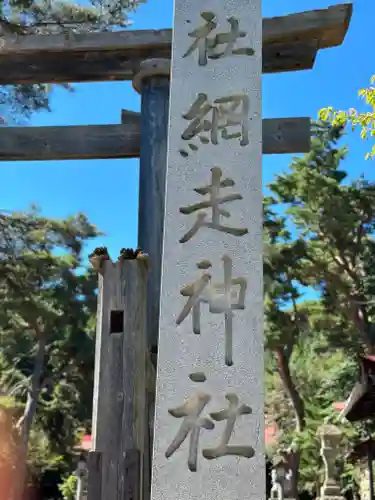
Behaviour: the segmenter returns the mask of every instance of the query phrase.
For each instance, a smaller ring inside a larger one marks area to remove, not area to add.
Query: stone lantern
[[[337,479],[336,467],[335,462],[339,455],[340,451],[339,447],[341,442],[342,432],[336,426],[329,424],[325,424],[318,429],[318,435],[321,440],[321,445],[320,454],[323,460],[325,467],[325,476],[323,485],[321,489],[320,496],[321,500],[328,499],[343,499],[340,485]]]

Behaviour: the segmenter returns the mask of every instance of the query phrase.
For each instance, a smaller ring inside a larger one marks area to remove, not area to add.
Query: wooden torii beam
[[[83,34],[11,36],[1,39],[0,64],[0,84],[52,82],[56,83],[118,80],[130,80],[137,71],[142,60],[152,58],[170,58],[172,30],[142,30]],[[325,9],[303,12],[280,17],[268,18],[263,19],[263,73],[269,73],[312,69],[318,50],[339,45],[343,42],[352,14],[352,4],[342,4]]]
[[[136,158],[140,156],[140,143],[141,139],[140,126],[140,113],[122,110],[122,124],[109,125],[25,127],[12,127],[0,129],[0,161],[28,161],[96,159]],[[300,153],[309,151],[310,145],[310,118],[280,118],[280,119],[263,119],[263,154]]]
[[[0,65],[0,84],[48,82],[57,83],[132,79],[143,59],[155,57],[170,57],[172,31],[168,30],[139,30],[115,32],[61,35],[42,35],[12,36],[1,40]],[[122,111],[122,124],[60,127],[13,127],[0,129],[0,161],[56,160],[114,158],[125,158],[140,157],[140,117],[138,113]],[[268,73],[308,69],[312,67],[318,50],[342,44],[346,34],[352,13],[352,4],[342,4],[325,9],[310,11],[263,20],[263,72]],[[310,124],[308,118],[277,118],[263,120],[263,154],[300,153],[308,151],[310,146]]]
[[[42,36],[38,35],[14,36],[1,40],[0,67],[0,84],[18,83],[92,81],[132,79],[141,61],[151,57],[170,57],[172,31],[168,30],[139,30],[134,31]],[[115,158],[127,158],[138,157],[140,152],[140,114],[123,111],[122,124],[63,127],[13,127],[0,129],[0,161],[52,160]],[[352,4],[343,4],[324,9],[305,12],[263,20],[263,70],[267,73],[307,69],[313,66],[317,51],[324,48],[340,45],[345,37],[352,13]],[[308,118],[281,118],[263,120],[263,154],[304,153],[309,150],[310,126]]]

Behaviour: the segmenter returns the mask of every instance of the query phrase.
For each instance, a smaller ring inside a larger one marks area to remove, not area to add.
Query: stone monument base
[[[325,487],[321,488],[320,495],[316,500],[345,500],[345,498],[341,493],[340,488],[337,486],[330,485]]]
[[[338,485],[328,484],[330,485],[323,486],[320,491],[320,497],[318,497],[322,500],[343,500],[344,498],[342,494],[341,493],[341,489]]]
[[[344,496],[338,495],[336,496],[326,495],[324,496],[316,497],[316,500],[346,500]]]

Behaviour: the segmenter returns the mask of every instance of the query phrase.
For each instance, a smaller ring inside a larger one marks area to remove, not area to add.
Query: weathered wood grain
[[[131,54],[143,51],[147,57],[152,57],[149,51],[160,51],[153,57],[163,57],[167,50],[170,55],[170,47],[172,35],[170,28],[161,30],[129,30],[113,32],[80,34],[40,35],[15,36],[2,39],[1,56],[20,54],[47,54],[53,52],[103,52],[126,51]],[[279,17],[267,18],[263,19],[263,44],[280,43],[284,44],[289,42],[318,40],[318,48],[325,48],[340,45],[343,41],[348,28],[352,13],[352,3],[346,3],[323,9],[301,12]]]
[[[127,450],[123,457],[123,464],[119,463],[120,470],[124,470],[123,475],[120,476],[119,493],[117,497],[112,497],[121,500],[141,500],[141,493],[142,489],[141,480],[142,480],[141,473],[141,455],[139,449],[134,449],[132,450]]]
[[[94,451],[90,451],[88,455],[88,500],[102,500],[101,493],[101,476],[102,472],[101,467],[102,457],[100,452]]]
[[[300,153],[309,152],[311,143],[310,119],[301,117],[299,118],[295,118],[263,119],[263,154],[281,154]]]
[[[140,500],[142,493],[142,465],[144,451],[146,422],[146,301],[147,266],[143,260],[126,260],[120,259],[116,264],[106,260],[99,275],[99,287],[97,325],[93,423],[93,440],[94,450],[102,453],[101,500]],[[117,316],[120,311],[120,320],[114,322],[112,317]],[[105,398],[99,398],[103,393]]]
[[[54,53],[33,55],[24,55],[0,56],[0,85],[8,84],[54,83],[89,82],[110,81],[131,80],[138,71],[142,61],[149,58],[160,57],[170,57],[170,46],[165,49],[159,50],[153,48],[146,53],[114,51],[61,53],[58,58]],[[263,73],[273,73],[311,69],[314,63],[317,51],[317,41],[311,42],[299,42],[284,44],[272,44],[263,46]]]
[[[70,126],[52,127],[12,127],[0,129],[0,161],[35,161],[122,158],[138,158],[140,153],[140,117],[138,113],[123,111],[123,124],[111,125]],[[263,119],[263,154],[302,153],[310,150],[310,118],[275,118],[277,119]]]
[[[347,3],[332,6],[326,9],[322,9],[302,12],[289,15],[270,18],[264,20],[263,30],[263,43],[286,43],[298,41],[309,41],[318,40],[318,49],[322,49],[341,45],[344,40],[349,26],[353,8],[353,3]]]
[[[161,277],[161,268],[163,244],[165,187],[167,152],[170,81],[170,61],[166,59],[150,59],[143,62],[139,73],[133,78],[133,88],[141,94],[141,114],[139,118],[141,131],[139,173],[138,247],[143,249],[149,255],[149,270],[147,284],[147,321],[146,325],[148,348],[157,344],[159,328],[160,295]],[[143,500],[149,500],[151,486],[151,462],[153,443],[153,428],[147,427],[148,439],[146,444],[149,454],[145,453],[143,484],[144,489]],[[148,418],[154,414],[154,408],[153,399],[148,391],[147,398]],[[122,122],[135,116],[131,113],[122,113]],[[150,363],[148,363],[148,376],[152,373]]]
[[[157,339],[159,328],[159,308],[161,273],[161,258],[163,246],[163,234],[166,168],[169,107],[170,82],[168,76],[156,77],[146,77],[141,83],[141,113],[139,118],[141,131],[140,154],[139,190],[138,235],[138,245],[149,255],[150,269],[148,277],[147,304],[147,333],[148,339]],[[142,73],[147,75],[147,70],[154,67],[151,60],[145,63]],[[161,60],[160,66],[169,73],[169,60]],[[122,112],[122,120],[130,119],[130,114]]]
[[[307,117],[295,117],[291,118],[270,118],[262,120],[263,154],[277,154],[304,153],[310,151],[311,141],[311,120]],[[121,113],[121,119],[122,123],[131,123],[136,120],[140,119],[139,113],[123,109]]]
[[[137,71],[142,60],[148,57],[156,57],[159,52],[151,49],[147,53],[142,54],[114,51],[86,53],[82,52],[62,53],[57,57],[54,53],[46,54],[28,55],[0,56],[0,85],[17,83],[27,84],[40,82],[47,83],[90,82],[130,80]]]
[[[143,464],[143,500],[146,500],[150,498],[151,471],[153,435],[154,413],[155,396],[156,386],[156,360],[154,365],[152,361],[152,356],[150,350],[147,355],[146,366],[146,375],[147,379],[146,388],[146,396],[147,416],[145,436],[145,449]]]
[[[314,65],[318,50],[317,41],[313,40],[314,41],[306,41],[282,44],[281,43],[265,45],[263,47],[263,73],[267,74],[305,70],[312,69]]]
[[[171,51],[171,30],[141,30],[110,33],[94,33],[83,35],[73,35],[70,39],[63,35],[30,35],[23,37],[2,40],[3,46],[0,52],[0,85],[11,84],[86,82],[124,80],[131,80],[144,59],[170,57]],[[263,48],[263,73],[273,73],[312,69],[318,49],[341,44],[348,28],[352,10],[352,4],[344,4],[322,10],[304,12],[276,18],[264,19]]]
[[[131,158],[139,156],[140,138],[139,117],[133,124],[74,126],[48,127],[12,127],[0,129],[0,161],[26,161],[95,159],[120,158]]]

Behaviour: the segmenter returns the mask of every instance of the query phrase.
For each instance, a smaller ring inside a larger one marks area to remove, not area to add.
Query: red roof
[[[346,406],[346,402],[334,402],[332,405],[334,409],[338,411],[342,411],[345,407]]]
[[[271,446],[275,444],[276,444],[278,436],[278,429],[277,425],[274,421],[272,424],[266,427],[265,428],[265,445],[267,446]]]
[[[81,441],[81,445],[80,447],[81,449],[86,451],[90,451],[92,447],[92,436],[90,435],[84,435]]]

